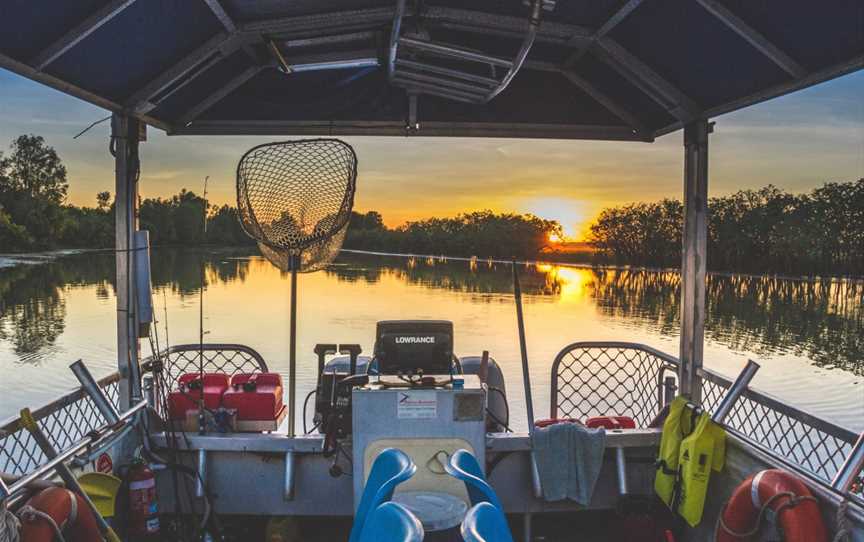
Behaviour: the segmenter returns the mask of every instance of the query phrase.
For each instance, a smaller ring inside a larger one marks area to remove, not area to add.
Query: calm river
[[[763,365],[752,384],[803,409],[860,432],[864,426],[864,281],[809,281],[733,275],[710,276],[704,365],[733,378],[750,357]],[[469,355],[488,350],[504,369],[515,427],[524,427],[524,407],[510,270],[508,265],[343,253],[327,270],[300,276],[298,393],[306,394],[315,384],[315,343],[360,343],[367,354],[373,346],[375,321],[386,319],[446,319],[454,321],[456,354]],[[0,268],[0,419],[14,415],[21,407],[41,405],[77,383],[67,365],[82,358],[98,378],[115,370],[115,303],[113,285],[114,261],[111,253],[85,253]],[[522,267],[526,324],[536,409],[541,417],[548,413],[550,364],[560,348],[576,340],[612,340],[638,342],[678,355],[678,275],[672,272],[596,269],[550,265]],[[206,265],[205,326],[206,341],[244,343],[260,351],[272,369],[287,373],[288,279],[252,249],[205,251],[158,249],[152,255],[154,298],[163,342],[166,324],[169,343],[198,342],[200,265]]]

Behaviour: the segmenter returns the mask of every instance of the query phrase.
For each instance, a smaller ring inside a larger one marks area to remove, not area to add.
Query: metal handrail
[[[105,425],[95,431],[96,437],[89,436],[79,441],[36,469],[19,478],[16,482],[7,487],[0,479],[0,501],[23,489],[32,482],[43,477],[50,472],[54,471],[59,465],[65,463],[85,449],[96,446],[100,443],[112,437],[123,429],[125,424],[114,423]],[[141,410],[147,407],[147,401],[143,400],[119,416],[119,422],[125,422]]]
[[[68,393],[53,400],[32,411],[33,418],[38,421],[53,413],[82,399],[89,396],[82,387],[78,387]],[[13,433],[24,428],[20,422],[20,416],[14,415],[4,420],[0,426],[0,437]],[[114,383],[119,382],[120,378],[119,372],[115,372],[98,380],[97,384],[102,388]]]
[[[864,461],[864,446],[856,432],[820,418],[788,404],[766,393],[748,387],[741,393],[739,402],[731,410],[731,416],[736,419],[726,422],[727,430],[736,437],[777,458],[781,463],[795,465],[803,472],[808,472],[828,484],[843,485],[861,475],[861,465]],[[680,367],[680,361],[675,357],[643,344],[612,341],[576,342],[564,348],[553,363],[551,397],[552,403],[552,416],[555,417],[559,396],[557,381],[559,366],[570,350],[589,349],[613,350],[617,349],[641,351],[660,360],[671,367]],[[733,380],[708,369],[700,368],[697,373],[705,385],[713,386],[715,396],[703,393],[703,403],[715,410],[719,405],[717,394],[733,386]],[[754,420],[752,429],[746,422],[749,410],[755,406],[766,409],[763,413],[771,416],[772,421]],[[796,440],[795,432],[806,436],[807,440]],[[811,443],[813,449],[808,449],[807,442]],[[846,494],[853,495],[847,486]]]
[[[858,435],[855,431],[832,423],[785,403],[781,400],[770,395],[752,388],[747,388],[741,395],[757,403],[795,419],[806,423],[822,432],[851,444],[855,443]],[[701,378],[723,387],[728,387],[732,385],[732,380],[709,369],[701,368],[697,372]]]

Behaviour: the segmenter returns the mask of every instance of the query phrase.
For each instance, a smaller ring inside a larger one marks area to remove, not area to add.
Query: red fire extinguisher
[[[160,530],[158,511],[155,475],[143,460],[139,459],[132,464],[128,473],[129,491],[129,512],[128,531],[131,536],[143,538],[157,538]]]

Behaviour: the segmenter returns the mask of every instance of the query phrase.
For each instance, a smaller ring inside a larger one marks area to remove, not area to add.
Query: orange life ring
[[[758,529],[758,525],[763,508],[771,508],[777,515],[777,520],[787,542],[827,542],[827,531],[817,502],[808,488],[799,478],[785,471],[777,469],[770,469],[761,471],[749,477],[738,486],[721,514],[721,521],[717,529],[715,542],[740,542],[750,540],[754,530]]]
[[[101,542],[103,539],[93,514],[82,497],[66,489],[58,487],[52,487],[42,491],[28,501],[22,514],[22,521],[21,538],[23,542],[51,542],[55,540],[55,532],[54,528],[47,519],[38,515],[26,513],[27,506],[50,516],[63,533],[64,539],[68,542]]]

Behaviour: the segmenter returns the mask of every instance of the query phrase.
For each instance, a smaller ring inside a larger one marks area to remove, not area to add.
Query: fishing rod
[[[203,435],[206,431],[205,406],[204,399],[204,301],[205,282],[206,278],[204,256],[202,252],[201,256],[200,277],[199,306],[199,382],[200,387],[198,405],[198,416],[199,434]],[[203,210],[202,214],[203,230],[202,241],[206,241],[207,225],[207,184],[210,176],[205,176],[203,194]]]
[[[531,386],[523,310],[521,290],[517,267],[517,262],[514,257],[512,261],[512,273],[519,339],[525,398],[528,421],[529,435],[531,442],[531,464],[532,486],[535,497],[542,497],[542,488],[533,449],[534,444],[535,422],[533,404],[533,398]]]

